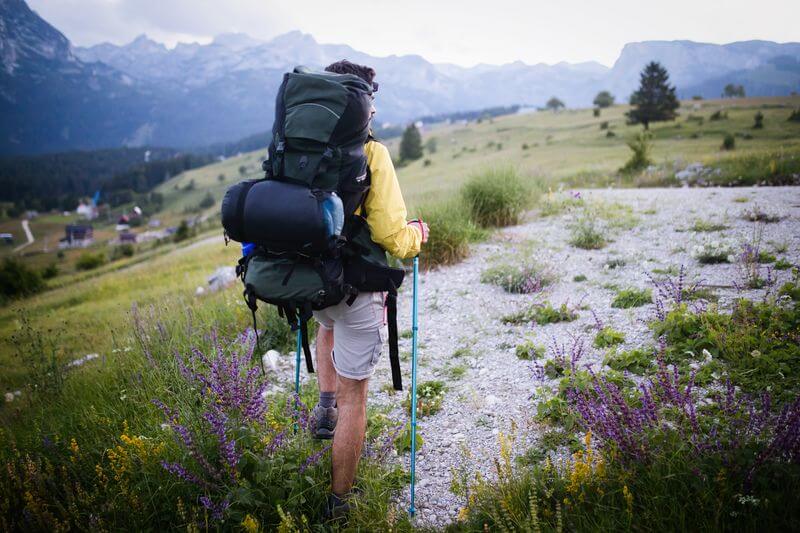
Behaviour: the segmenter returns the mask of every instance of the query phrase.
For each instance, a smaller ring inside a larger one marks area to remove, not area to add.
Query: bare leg
[[[343,497],[349,493],[353,485],[358,464],[361,454],[366,428],[366,403],[368,387],[368,379],[355,380],[338,376],[336,394],[339,413],[339,420],[333,442],[332,459],[332,492],[339,497]]]
[[[320,392],[336,392],[336,373],[331,356],[334,342],[334,334],[333,330],[320,325],[318,331],[316,341],[316,353],[317,375],[318,383]]]

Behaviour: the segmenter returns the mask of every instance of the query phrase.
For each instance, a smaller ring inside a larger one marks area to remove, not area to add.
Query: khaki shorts
[[[350,307],[345,300],[334,306],[313,313],[315,319],[321,326],[334,331],[333,363],[338,374],[344,377],[356,380],[368,379],[374,372],[382,351],[383,344],[386,339],[385,317],[384,312],[385,292],[365,292],[359,294]]]

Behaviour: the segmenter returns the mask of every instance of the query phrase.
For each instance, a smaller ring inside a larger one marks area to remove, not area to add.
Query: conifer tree
[[[423,152],[421,135],[415,124],[411,123],[405,130],[401,139],[400,148],[400,159],[403,161],[411,161],[419,159],[423,156]]]
[[[640,87],[630,96],[630,104],[635,107],[626,113],[629,124],[643,124],[645,129],[649,129],[650,122],[674,120],[677,116],[676,110],[680,105],[675,93],[675,86],[669,86],[669,75],[666,69],[657,62],[652,61],[648,64],[640,75]]]

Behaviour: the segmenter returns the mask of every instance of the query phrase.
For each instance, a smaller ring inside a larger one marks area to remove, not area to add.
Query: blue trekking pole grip
[[[296,396],[295,401],[296,410],[299,404],[300,382],[300,367],[302,344],[302,334],[300,324],[300,320],[299,318],[297,323],[296,346],[296,357],[295,380],[295,392]],[[296,432],[298,428],[297,422],[295,420],[294,428],[294,432]]]
[[[409,513],[412,518],[415,513],[415,474],[416,452],[416,430],[417,422],[416,418],[417,406],[417,391],[416,387],[417,365],[418,323],[418,263],[419,259],[418,256],[413,258],[413,286],[412,309],[412,352],[411,357],[412,361],[411,378],[411,428],[410,491],[410,502]]]

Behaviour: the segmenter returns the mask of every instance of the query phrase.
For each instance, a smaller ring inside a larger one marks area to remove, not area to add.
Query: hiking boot
[[[326,520],[337,520],[346,517],[351,508],[348,496],[341,498],[333,493],[329,495],[323,510],[323,515]]]
[[[338,419],[338,411],[336,407],[325,408],[318,403],[311,412],[311,429],[313,437],[317,439],[332,439],[334,435],[335,429]]]

